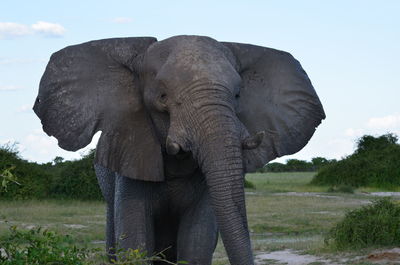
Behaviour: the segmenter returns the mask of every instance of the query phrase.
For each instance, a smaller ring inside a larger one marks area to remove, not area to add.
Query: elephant
[[[111,256],[116,246],[126,249],[144,249],[150,254],[167,248],[165,255],[169,261],[185,260],[190,264],[210,264],[220,234],[231,265],[254,264],[245,204],[244,175],[261,167],[272,159],[297,152],[306,145],[325,116],[322,105],[306,73],[298,61],[287,52],[249,44],[221,42],[206,36],[180,35],[159,41],[152,37],[135,37],[102,39],[66,47],[52,55],[39,84],[39,91],[33,109],[41,121],[44,131],[58,140],[58,145],[65,150],[75,151],[88,145],[96,132],[102,131],[97,145],[94,165],[99,184],[107,205],[106,248]]]

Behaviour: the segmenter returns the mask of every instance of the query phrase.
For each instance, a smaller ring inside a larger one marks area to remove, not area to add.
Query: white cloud
[[[368,119],[366,123],[360,128],[349,128],[344,131],[344,136],[333,140],[328,143],[332,150],[336,150],[336,154],[351,154],[354,150],[355,144],[355,140],[365,135],[369,135],[378,136],[385,134],[389,132],[394,133],[400,136],[400,114],[394,114],[381,117],[375,117]],[[338,156],[334,154],[335,159]]]
[[[20,106],[18,110],[18,112],[32,112],[32,104],[27,104]]]
[[[0,91],[13,91],[17,90],[21,88],[20,86],[10,85],[0,85]]]
[[[0,39],[3,38],[16,37],[28,35],[33,33],[30,27],[26,25],[10,22],[0,22]]]
[[[38,34],[46,36],[55,37],[62,36],[65,32],[65,28],[59,24],[42,21],[39,21],[34,24],[30,25],[21,24],[12,22],[0,22],[0,39],[11,38],[25,36],[34,34]]]
[[[400,134],[400,114],[394,114],[381,117],[375,117],[368,119],[366,123],[360,128],[349,128],[345,130],[344,135],[348,137],[357,138],[367,134],[376,136],[384,134],[389,132],[397,134]]]
[[[48,36],[52,36],[57,37],[62,36],[65,32],[65,28],[59,24],[51,23],[42,21],[38,21],[38,22],[34,24],[31,26],[34,31],[41,34]]]
[[[29,150],[29,151],[33,151],[39,155],[39,157],[42,156],[46,156],[53,152],[55,152],[58,148],[57,144],[57,140],[55,138],[46,136],[45,134],[41,132],[36,131],[27,135],[24,140],[24,143],[26,143],[26,150],[22,150],[24,151]]]
[[[364,131],[363,129],[359,129],[349,128],[345,130],[345,135],[351,137],[359,137],[363,135],[364,135]]]
[[[327,142],[327,147],[329,151],[330,149],[330,155],[326,157],[331,157],[337,159],[341,159],[344,157],[353,153],[355,148],[355,143],[353,139],[343,138],[336,138]]]
[[[99,132],[95,134],[91,143],[86,147],[75,152],[71,152],[61,149],[58,145],[58,141],[54,137],[50,137],[45,134],[41,129],[37,129],[28,134],[25,138],[21,141],[25,149],[20,149],[22,156],[27,159],[32,161],[36,161],[41,163],[46,162],[50,162],[57,156],[63,157],[67,160],[78,159],[85,154],[90,150],[96,147],[98,141],[101,133]]]
[[[115,23],[121,24],[128,23],[132,22],[133,20],[132,18],[124,17],[117,17],[112,20]]]
[[[392,129],[398,127],[400,127],[400,114],[396,115],[390,115],[382,117],[375,117],[368,120],[367,126],[374,129]]]

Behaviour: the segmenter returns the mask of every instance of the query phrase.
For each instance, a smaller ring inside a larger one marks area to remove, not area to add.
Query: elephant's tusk
[[[169,136],[167,136],[166,145],[166,150],[169,155],[176,155],[180,150],[180,145],[173,141],[172,140]]]
[[[249,136],[242,141],[242,148],[248,150],[257,148],[262,142],[265,134],[264,130],[259,132],[258,131],[255,135]]]

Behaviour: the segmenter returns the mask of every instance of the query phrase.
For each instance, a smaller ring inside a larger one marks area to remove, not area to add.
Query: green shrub
[[[51,191],[52,197],[61,198],[71,198],[88,200],[93,199],[98,200],[102,199],[101,193],[94,170],[93,164],[95,152],[92,149],[88,154],[84,156],[79,160],[60,162],[55,163],[54,169],[55,173],[52,180]]]
[[[333,186],[346,185],[354,187],[367,186],[382,188],[393,189],[400,185],[400,145],[396,143],[397,137],[391,134],[388,134],[377,137],[365,135],[358,140],[358,146],[355,153],[341,160],[322,167],[315,176],[311,183],[315,185],[331,185]]]
[[[252,189],[256,189],[255,184],[250,181],[246,179],[244,181],[244,187],[247,188]]]
[[[15,166],[12,166],[12,167],[4,169],[2,171],[0,174],[0,179],[1,183],[0,187],[0,191],[6,192],[8,191],[8,187],[11,183],[13,184],[20,185],[20,183],[18,183],[17,178],[12,172],[15,168]]]
[[[19,265],[31,264],[33,265],[52,264],[75,265],[81,265],[86,264],[85,261],[89,254],[88,250],[84,248],[79,248],[73,244],[69,236],[60,235],[54,232],[40,228],[29,230],[21,230],[14,226],[10,226],[10,235],[0,241],[0,245],[3,253],[0,256],[0,264],[5,265]]]
[[[180,264],[188,264],[188,262],[184,261],[179,261],[176,263],[166,260],[166,256],[163,253],[169,249],[166,249],[162,251],[151,256],[148,256],[146,251],[145,251],[138,249],[130,249],[126,250],[120,249],[119,251],[118,249],[116,256],[116,260],[112,260],[112,264],[121,265],[134,265],[153,264],[153,262],[161,262],[165,264],[177,265]]]
[[[376,137],[369,135],[365,135],[358,139],[357,142],[357,148],[356,153],[360,153],[367,152],[373,150],[380,150],[384,149],[389,146],[395,145],[396,144],[398,140],[398,136],[394,135],[396,134],[389,133],[379,136],[380,137]]]
[[[74,240],[68,235],[62,235],[50,230],[39,228],[28,230],[22,230],[15,226],[10,226],[10,233],[7,237],[0,238],[0,264],[5,265],[54,265],[58,264],[67,265],[83,265],[98,264],[106,258],[99,253],[100,249],[95,249],[81,248],[74,244]],[[188,264],[184,261],[179,261],[176,263],[170,262],[165,259],[164,250],[149,257],[146,252],[138,249],[132,250],[133,249],[124,250],[119,248],[116,252],[116,260],[113,261],[113,264],[124,265],[136,265],[149,264],[156,261],[174,265],[183,264]]]
[[[91,199],[98,200],[102,199],[101,194],[93,167],[94,153],[94,149],[80,159],[72,161],[65,161],[60,157],[56,157],[52,163],[40,164],[27,161],[21,158],[16,150],[15,145],[6,144],[0,147],[0,198],[7,199],[33,199],[56,198]]]
[[[331,229],[329,233],[325,239],[325,243],[334,247],[340,250],[347,249],[358,249],[368,247],[392,246],[400,244],[400,205],[387,198],[383,198],[376,201],[372,204],[349,212],[345,215],[344,219],[338,223],[335,227]]]
[[[50,193],[50,188],[48,184],[51,179],[51,175],[42,168],[42,166],[36,163],[29,162],[19,157],[15,145],[6,144],[0,147],[0,172],[12,169],[12,174],[20,185],[8,185],[7,190],[3,189],[0,190],[0,198],[18,199],[47,198]]]

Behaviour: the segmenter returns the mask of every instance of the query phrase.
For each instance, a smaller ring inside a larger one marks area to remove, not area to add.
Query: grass
[[[274,173],[252,174],[247,175],[247,179],[255,185],[256,189],[249,189],[246,193],[246,200],[249,224],[253,246],[255,253],[289,248],[317,255],[331,255],[333,250],[324,247],[324,236],[344,217],[346,212],[368,204],[373,197],[356,190],[354,194],[344,193],[326,192],[329,187],[324,187],[309,185],[314,173],[310,172],[295,173]],[[64,201],[54,200],[44,201],[0,201],[0,216],[4,215],[13,224],[25,227],[32,225],[51,228],[58,232],[71,234],[76,241],[84,247],[104,247],[105,211],[105,206],[103,202],[88,202],[68,200]],[[222,244],[220,241],[214,256],[213,265],[229,264]],[[0,221],[0,239],[8,233],[6,224]],[[67,225],[82,225],[80,228]]]
[[[309,183],[315,175],[315,172],[284,172],[280,173],[259,173],[247,174],[246,178],[250,181],[255,185],[257,190],[268,192],[325,192],[328,188],[328,186],[320,186],[310,185]]]
[[[39,201],[34,200],[30,201],[0,201],[0,216],[4,216],[12,225],[16,225],[24,227],[40,226],[46,228],[50,228],[56,232],[72,234],[76,240],[85,245],[90,245],[94,242],[104,240],[105,216],[105,206],[103,202],[95,201],[51,200]],[[4,236],[8,231],[6,222],[0,222],[0,238]]]

